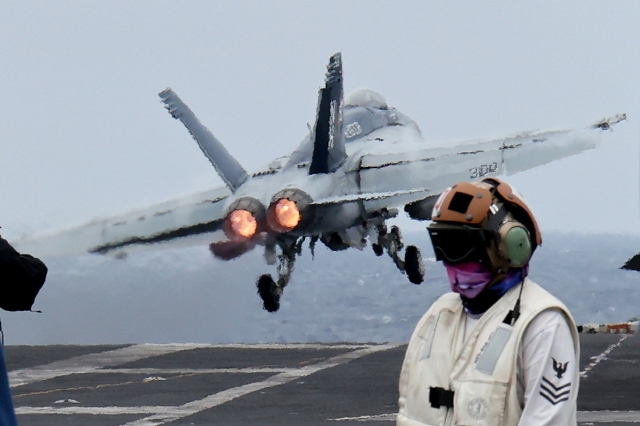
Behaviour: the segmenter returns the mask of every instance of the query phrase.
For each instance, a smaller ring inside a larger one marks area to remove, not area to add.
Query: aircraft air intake
[[[241,241],[250,239],[260,231],[260,221],[264,218],[265,212],[264,206],[256,199],[249,197],[242,197],[231,204],[224,222],[223,229],[228,239],[232,241]]]
[[[311,205],[312,199],[307,193],[297,189],[286,189],[275,194],[267,211],[267,222],[272,231],[279,233],[287,233],[310,222],[313,218],[313,214]]]

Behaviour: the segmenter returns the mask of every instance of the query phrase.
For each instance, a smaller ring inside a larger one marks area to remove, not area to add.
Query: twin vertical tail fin
[[[334,172],[342,165],[347,157],[342,127],[343,123],[343,85],[341,53],[335,53],[329,60],[325,82],[325,87],[320,89],[315,127],[312,136],[314,142],[312,160],[309,170],[309,175]]]
[[[341,53],[336,53],[331,57],[328,65],[324,88],[320,89],[315,127],[312,136],[314,144],[309,174],[331,173],[337,170],[344,162],[347,157],[342,127],[343,123],[343,85]],[[231,191],[235,192],[249,178],[248,174],[217,138],[199,121],[195,115],[169,87],[158,94],[172,117],[178,119],[182,122]]]
[[[169,87],[163,91],[159,93],[159,95],[172,117],[181,121],[198,144],[204,154],[210,161],[220,176],[233,193],[250,177],[238,162],[226,149],[223,145],[198,119],[195,115]]]

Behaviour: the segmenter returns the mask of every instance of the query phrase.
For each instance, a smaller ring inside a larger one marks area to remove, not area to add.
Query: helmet
[[[349,94],[345,100],[345,106],[361,106],[377,108],[382,109],[387,109],[386,99],[379,93],[375,91],[368,89],[359,89]]]
[[[427,228],[429,232],[436,256],[436,260],[443,260],[453,264],[474,260],[483,260],[490,264],[494,273],[500,275],[505,274],[511,268],[525,266],[542,240],[537,223],[531,211],[519,194],[505,182],[494,178],[489,178],[478,182],[461,182],[444,191],[437,200],[432,213],[432,224]]]

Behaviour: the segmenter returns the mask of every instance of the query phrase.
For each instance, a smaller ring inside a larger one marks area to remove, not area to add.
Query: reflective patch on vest
[[[431,353],[433,342],[435,335],[436,328],[440,317],[440,312],[433,321],[430,327],[429,333],[428,333],[426,341],[423,352],[420,359],[421,361],[429,358]]]
[[[486,343],[477,360],[476,366],[476,370],[487,374],[492,375],[499,358],[503,351],[512,333],[512,329],[501,327],[499,327],[490,337],[488,342]]]

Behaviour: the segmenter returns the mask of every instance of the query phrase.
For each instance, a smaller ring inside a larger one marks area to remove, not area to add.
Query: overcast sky
[[[380,91],[391,105],[418,121],[427,142],[503,136],[525,130],[581,127],[617,113],[627,113],[630,119],[604,135],[602,147],[513,177],[508,180],[525,196],[545,229],[640,233],[639,190],[640,97],[640,2],[634,1],[405,2],[361,1],[219,1],[181,2],[156,0],[130,2],[46,1],[3,1],[0,7],[0,125],[2,189],[0,193],[0,223],[4,236],[15,237],[22,233],[51,231],[223,184],[182,125],[167,114],[156,93],[171,86],[247,170],[253,170],[296,148],[314,117],[317,97],[330,54],[342,51],[346,92],[365,86]]]

